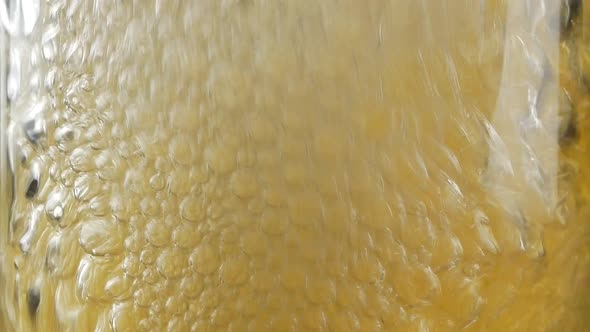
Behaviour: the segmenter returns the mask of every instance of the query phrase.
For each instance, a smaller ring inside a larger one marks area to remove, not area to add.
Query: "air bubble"
[[[262,232],[256,231],[251,231],[246,233],[241,236],[240,244],[243,251],[247,254],[251,256],[257,256],[262,255],[266,252],[267,248],[267,243],[266,236]]]
[[[240,254],[235,257],[230,258],[225,260],[221,267],[221,280],[225,283],[229,285],[235,286],[243,284],[248,278],[249,272],[249,262],[247,256]]]
[[[281,272],[280,277],[281,281],[283,285],[286,289],[303,289],[305,285],[306,279],[306,273],[303,267],[294,264],[288,266]]]
[[[202,278],[193,276],[183,278],[180,284],[180,288],[183,296],[188,297],[186,298],[193,299],[198,297],[203,289],[203,285]]]
[[[188,266],[188,262],[187,259],[182,252],[176,249],[165,249],[157,259],[157,266],[158,270],[163,277],[167,279],[171,279],[178,278],[182,273],[184,268]]]
[[[56,40],[51,39],[42,44],[42,53],[44,60],[48,62],[48,63],[52,63],[55,58],[57,51],[57,47],[55,41]]]
[[[27,253],[29,252],[33,244],[36,243],[39,232],[39,223],[42,212],[42,205],[33,210],[30,214],[26,220],[26,225],[25,232],[19,240],[19,245],[22,252]]]
[[[290,197],[288,202],[289,212],[292,222],[295,224],[303,226],[308,226],[320,220],[321,216],[321,200],[315,193],[311,192],[307,194],[294,195]]]
[[[372,255],[366,254],[354,255],[351,262],[351,271],[354,277],[358,280],[362,282],[377,282],[383,279],[385,271],[381,263],[378,258]]]
[[[27,305],[29,312],[31,316],[35,316],[37,313],[41,298],[41,294],[39,288],[33,287],[27,291]]]
[[[45,133],[45,126],[44,121],[41,115],[36,115],[34,118],[29,120],[30,121],[25,122],[23,127],[26,136],[29,141],[34,144],[38,144],[38,143],[41,138]]]
[[[41,172],[40,168],[38,164],[35,163],[31,165],[31,169],[29,177],[29,181],[27,185],[27,189],[24,195],[28,198],[32,198],[36,196],[39,189],[41,178]]]
[[[44,79],[44,87],[49,91],[53,90],[55,84],[56,78],[56,70],[55,68],[51,68],[47,73]]]
[[[149,183],[151,188],[155,191],[159,191],[165,188],[166,182],[164,176],[161,174],[154,174],[150,179]]]
[[[254,175],[246,171],[238,171],[232,175],[231,182],[232,189],[234,193],[239,197],[243,198],[247,198],[251,197],[256,194],[258,186],[256,178]]]
[[[254,141],[261,143],[267,143],[272,141],[276,137],[275,130],[273,124],[270,120],[260,116],[254,118],[251,122],[250,132]]]
[[[74,170],[70,168],[65,168],[67,169],[63,169],[60,175],[60,179],[62,184],[67,187],[70,188],[72,187],[78,175]]]
[[[219,255],[217,251],[211,246],[206,244],[201,244],[190,257],[189,260],[190,264],[195,271],[201,274],[206,275],[214,272],[219,266]]]
[[[79,200],[83,201],[87,201],[97,196],[102,189],[101,181],[96,177],[92,175],[87,175],[85,174],[78,177],[74,182],[74,197]]]
[[[143,199],[142,199],[140,203],[140,209],[142,213],[146,216],[151,217],[155,217],[159,215],[160,215],[161,211],[160,207],[160,203],[154,199],[147,197]]]
[[[56,221],[60,221],[64,215],[66,203],[68,199],[65,187],[60,186],[56,186],[54,190],[47,196],[47,200],[45,203],[45,211],[50,219]]]
[[[256,155],[254,150],[250,148],[244,148],[239,151],[237,155],[237,162],[240,167],[250,167],[254,166],[256,159]]]
[[[261,217],[260,224],[261,229],[267,234],[276,236],[282,234],[287,230],[289,223],[289,218],[286,214],[271,210],[267,210],[263,212]]]
[[[193,160],[193,153],[191,149],[191,144],[187,144],[187,138],[179,138],[171,141],[169,148],[169,152],[171,159],[180,164],[185,165],[190,165]]]
[[[90,199],[88,205],[94,216],[99,216],[101,217],[107,215],[110,211],[109,201],[109,197],[104,194],[100,194]]]
[[[201,239],[201,235],[192,224],[181,223],[173,232],[173,239],[175,244],[180,248],[188,249],[193,248],[200,243]]]
[[[123,269],[126,275],[132,278],[138,277],[141,273],[142,272],[141,268],[141,264],[140,260],[136,257],[132,256],[127,256],[123,262]]]
[[[132,281],[128,277],[124,276],[115,276],[108,280],[105,286],[105,294],[110,298],[115,299],[119,301],[125,300],[131,296],[131,291],[130,293]]]
[[[98,154],[94,159],[95,164],[98,170],[97,174],[99,178],[105,181],[115,181],[122,178],[125,173],[126,166],[125,162],[112,152],[106,150]]]
[[[149,222],[146,228],[146,237],[151,244],[156,247],[161,247],[165,246],[169,243],[170,237],[170,232],[166,224],[157,220],[153,220]]]
[[[112,255],[121,252],[123,242],[121,238],[121,234],[116,224],[112,221],[104,219],[93,219],[91,220],[84,221],[80,231],[80,244],[84,250],[89,254],[96,256]]]
[[[188,221],[195,222],[201,221],[205,216],[205,210],[200,199],[196,197],[192,196],[184,199],[180,206],[180,214],[182,218]]]
[[[54,138],[56,142],[59,149],[65,152],[69,152],[73,150],[78,141],[80,137],[80,133],[78,129],[68,124],[64,124],[56,129],[54,133]]]
[[[253,287],[258,291],[268,292],[276,287],[274,278],[275,278],[274,274],[265,270],[261,270],[263,271],[258,271],[252,274],[250,282]]]
[[[52,276],[59,277],[67,277],[73,274],[77,268],[83,253],[75,236],[74,232],[65,231],[63,232],[54,234],[48,241],[45,253],[45,266]]]
[[[104,300],[105,298],[104,288],[108,281],[110,274],[116,272],[116,264],[112,261],[97,261],[88,256],[86,256],[81,260],[76,273],[76,286],[78,294],[82,300],[87,301]],[[111,273],[106,273],[108,271]]]
[[[146,285],[135,292],[134,295],[136,305],[142,307],[149,307],[154,301],[157,297],[157,293],[155,287]]]
[[[189,188],[190,175],[189,170],[183,167],[181,167],[176,169],[169,175],[168,179],[169,183],[169,187],[171,192],[180,196],[185,196],[189,192],[190,186]]]
[[[88,147],[79,147],[74,149],[69,157],[69,162],[73,170],[77,172],[88,172],[94,170],[96,166],[95,165],[93,158],[92,150]]]
[[[308,280],[306,284],[305,293],[309,301],[314,304],[328,304],[333,302],[335,298],[335,287],[327,277],[314,276]]]
[[[232,311],[225,307],[218,307],[213,311],[211,319],[213,325],[217,326],[218,327],[223,328],[229,325],[229,324],[232,320],[232,317],[236,315],[232,312]]]
[[[325,315],[319,307],[311,307],[303,313],[302,324],[310,329],[316,330],[320,330],[324,328],[325,321],[326,319]]]
[[[188,331],[189,331],[189,325],[184,321],[182,317],[174,317],[168,322],[167,327],[167,332]]]
[[[226,174],[234,170],[236,166],[236,155],[234,151],[230,148],[226,146],[219,146],[214,148],[210,148],[207,150],[205,155],[210,167],[217,173],[221,175]]]
[[[166,300],[165,306],[167,313],[171,314],[172,315],[179,315],[186,311],[187,305],[187,304],[182,297],[171,297]]]
[[[111,317],[111,325],[113,329],[113,332],[121,332],[130,331],[136,328],[137,324],[137,313],[134,311],[132,306],[127,304],[120,304],[115,306],[112,312]]]
[[[141,262],[146,265],[150,265],[154,263],[156,260],[158,256],[158,250],[155,250],[157,249],[151,247],[147,247],[141,252],[140,257]]]
[[[19,95],[21,87],[21,85],[19,73],[15,73],[12,71],[10,71],[7,76],[6,81],[6,86],[7,96],[10,100],[14,101]]]

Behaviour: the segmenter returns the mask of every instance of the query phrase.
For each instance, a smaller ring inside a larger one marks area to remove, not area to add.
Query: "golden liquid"
[[[9,225],[3,225],[1,248],[1,316],[8,331],[581,331],[590,328],[590,247],[586,184],[589,149],[588,97],[568,59],[582,37],[574,34],[562,43],[562,82],[572,101],[577,134],[562,144],[559,188],[569,193],[568,217],[527,220],[524,226],[509,217],[483,182],[489,153],[486,126],[495,111],[502,65],[505,6],[503,2],[350,1],[346,0],[311,1],[219,0],[185,1],[57,1],[42,3],[40,21],[28,40],[30,69],[10,104],[13,123],[24,122],[14,133],[15,187]],[[18,118],[36,107],[42,110],[31,123]]]

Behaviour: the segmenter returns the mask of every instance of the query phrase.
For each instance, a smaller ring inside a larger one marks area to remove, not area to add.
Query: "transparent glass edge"
[[[0,244],[6,241],[11,207],[13,186],[12,179],[12,172],[9,163],[8,146],[9,142],[8,131],[9,114],[10,110],[7,101],[6,81],[8,60],[9,37],[4,28],[0,25],[0,226]],[[14,0],[2,0],[4,6],[10,7]],[[4,254],[0,252],[0,261]]]

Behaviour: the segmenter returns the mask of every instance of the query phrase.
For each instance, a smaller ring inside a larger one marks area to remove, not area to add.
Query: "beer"
[[[546,90],[559,96],[561,114],[560,149],[546,159],[559,164],[553,172],[541,155],[532,162],[544,173],[538,188],[531,184],[526,160],[495,155],[498,141],[511,153],[525,145],[509,141],[497,118],[506,58],[507,1],[296,1],[238,0],[160,1],[50,0],[39,3],[23,0],[21,23],[5,36],[7,66],[4,140],[8,158],[4,166],[0,259],[1,318],[6,331],[527,331],[582,330],[590,325],[590,248],[587,204],[588,142],[588,96],[581,78],[582,9],[569,4],[561,34],[558,64],[548,55],[547,71],[562,84]],[[493,160],[507,160],[515,167],[512,177],[496,177]],[[511,200],[497,187],[518,191]],[[557,121],[544,121],[544,128],[557,127]]]

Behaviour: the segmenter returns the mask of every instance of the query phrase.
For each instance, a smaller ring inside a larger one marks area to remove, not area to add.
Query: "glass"
[[[345,0],[166,0],[12,0],[1,3],[0,158],[0,325],[1,331],[577,331],[590,328],[590,226],[588,222],[589,120],[587,17],[590,9],[580,1],[522,0],[507,1]]]

